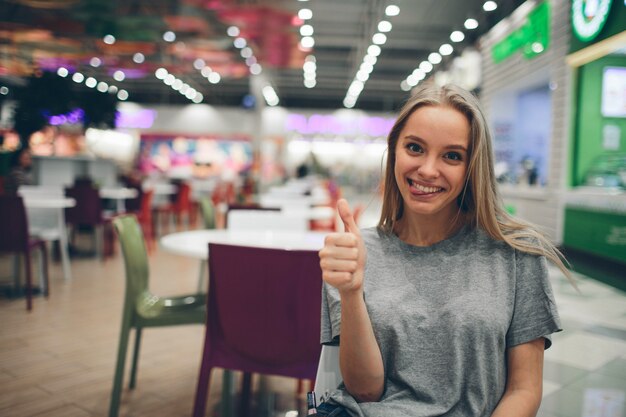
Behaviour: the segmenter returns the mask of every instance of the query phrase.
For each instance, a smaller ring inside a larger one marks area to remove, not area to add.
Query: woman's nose
[[[434,158],[426,158],[422,160],[422,164],[418,167],[418,172],[422,177],[427,178],[435,178],[439,176],[439,169],[437,160]]]

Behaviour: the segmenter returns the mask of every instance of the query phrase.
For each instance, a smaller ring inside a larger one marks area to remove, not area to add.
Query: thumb
[[[342,221],[344,225],[344,228],[346,232],[354,233],[360,236],[360,233],[353,216],[352,212],[348,203],[345,199],[340,199],[337,203],[337,209]]]

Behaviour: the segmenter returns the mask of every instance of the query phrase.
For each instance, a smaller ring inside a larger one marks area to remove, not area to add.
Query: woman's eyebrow
[[[422,144],[427,145],[427,142],[421,138],[417,136],[410,134],[405,136],[401,139],[408,140],[413,140]],[[461,145],[452,144],[444,147],[447,149],[461,150],[467,153],[467,149],[465,146]]]

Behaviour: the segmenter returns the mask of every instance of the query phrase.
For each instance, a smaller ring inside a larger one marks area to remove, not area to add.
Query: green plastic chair
[[[109,417],[114,417],[118,416],[129,337],[131,329],[135,328],[135,341],[129,387],[130,390],[135,387],[142,328],[151,327],[196,324],[204,324],[206,317],[206,296],[202,294],[196,294],[166,298],[154,295],[149,290],[149,275],[148,260],[142,230],[135,215],[125,215],[114,218],[113,224],[119,240],[125,263],[126,279],[126,287],[117,359],[110,403]]]
[[[212,201],[209,197],[205,196],[201,197],[199,202],[205,230],[206,229],[216,229],[215,212],[215,207]]]
[[[210,197],[202,196],[199,201],[204,227],[206,229],[216,229],[215,212],[215,207]],[[197,293],[206,293],[208,282],[208,269],[206,260],[202,260],[199,267]]]

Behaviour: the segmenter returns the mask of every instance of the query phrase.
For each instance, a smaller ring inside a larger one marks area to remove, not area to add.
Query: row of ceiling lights
[[[202,94],[194,88],[190,86],[186,83],[172,74],[168,72],[166,68],[161,67],[156,70],[155,73],[156,78],[162,81],[166,85],[170,86],[173,90],[178,92],[185,97],[195,103],[201,103],[204,98]]]
[[[385,33],[389,33],[392,28],[392,24],[387,20],[381,20],[378,24],[378,32],[372,36],[372,44],[367,48],[367,52],[352,82],[349,87],[342,104],[347,108],[353,108],[367,81],[381,52],[381,46],[385,44],[387,40]],[[398,15],[400,11],[399,6],[391,4],[387,6],[384,14],[388,17],[393,17]]]
[[[427,74],[433,70],[434,66],[442,62],[444,56],[450,56],[454,51],[454,47],[448,43],[444,43],[439,48],[438,52],[433,52],[429,54],[428,58],[420,63],[406,79],[401,82],[400,86],[403,91],[409,91],[421,81],[426,78]],[[450,40],[454,43],[459,43],[465,39],[465,35],[462,31],[456,30],[450,34]],[[469,18],[464,21],[464,28],[467,30],[473,30],[479,27],[477,19]],[[489,0],[483,4],[483,10],[487,12],[493,11],[497,9],[497,2]]]
[[[116,94],[118,99],[124,101],[128,99],[129,95],[127,91],[123,89],[119,89],[117,86],[109,84],[103,81],[99,81],[93,77],[86,77],[80,72],[76,72],[72,74],[71,79],[78,84],[84,83],[88,88],[93,88],[102,93]],[[64,78],[68,77],[70,73],[68,69],[64,67],[59,67],[57,70],[57,75]]]
[[[314,29],[311,21],[313,17],[312,9],[307,8],[303,8],[298,11],[298,18],[302,23],[299,29],[301,37],[299,48],[303,51],[307,52],[311,50],[315,44],[314,35]],[[303,65],[303,83],[306,88],[311,88],[315,87],[317,83],[316,78],[316,72],[317,68],[316,59],[314,55],[311,54],[306,56]],[[297,0],[304,3],[309,0]]]

